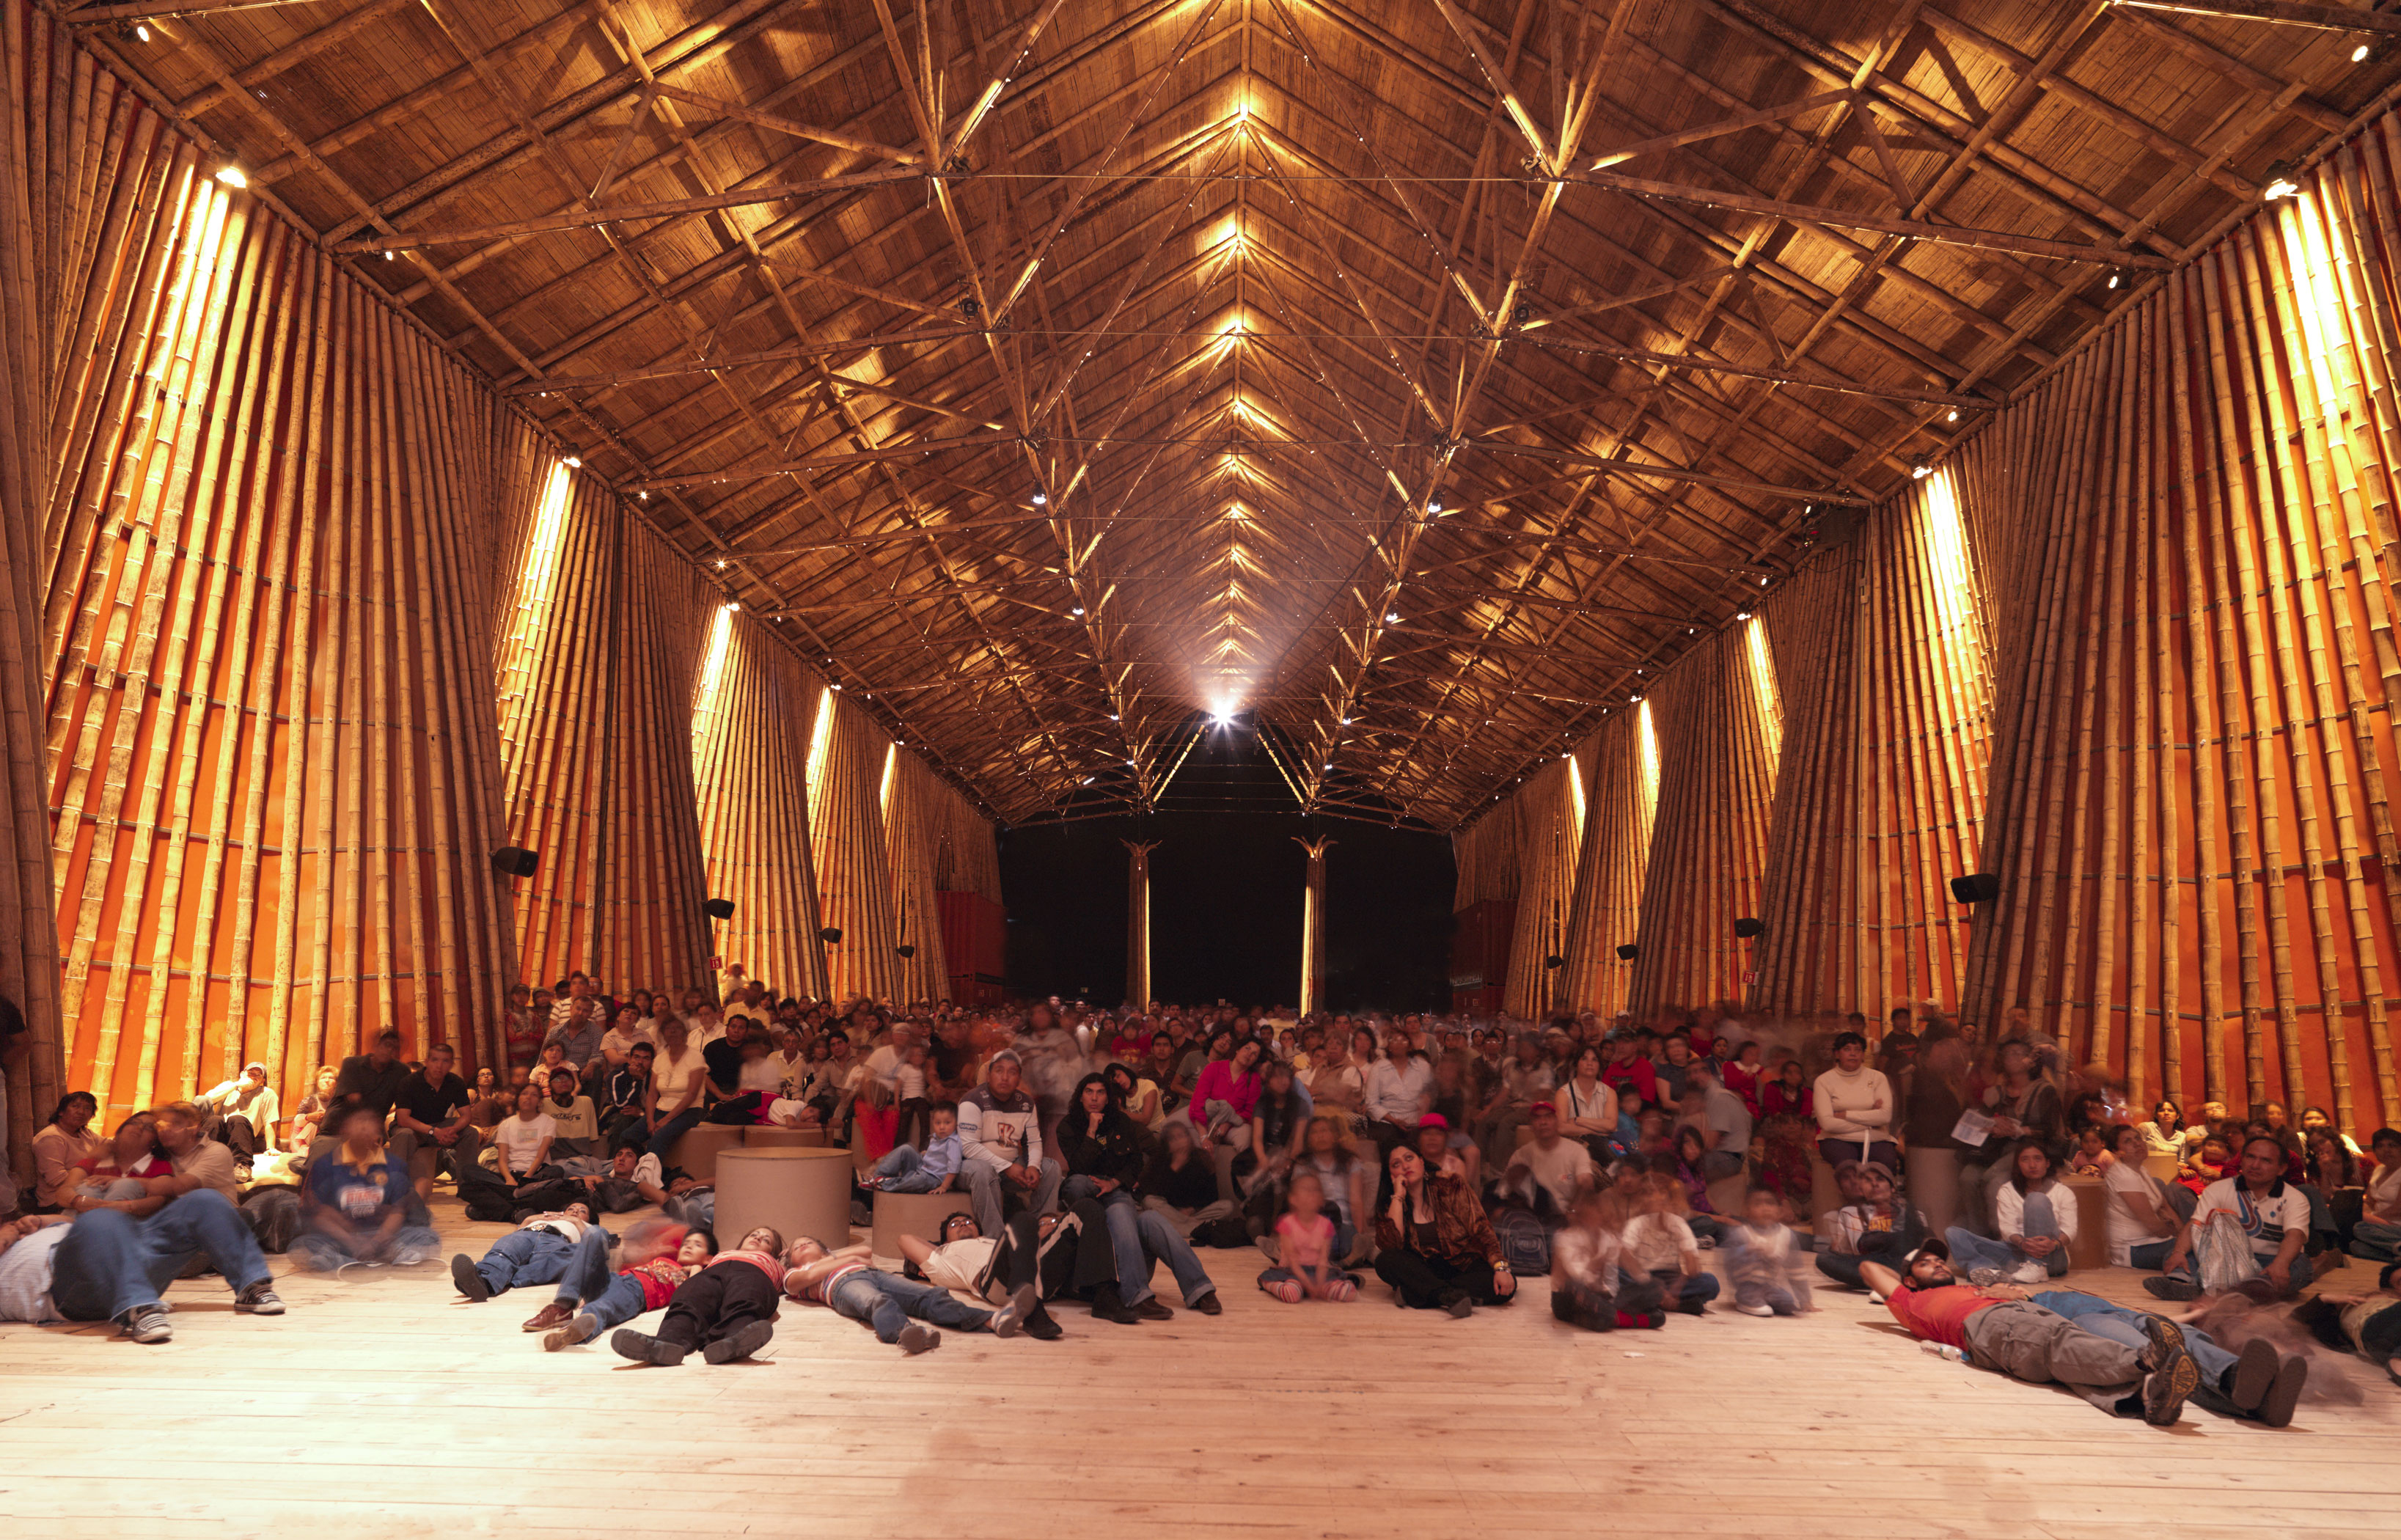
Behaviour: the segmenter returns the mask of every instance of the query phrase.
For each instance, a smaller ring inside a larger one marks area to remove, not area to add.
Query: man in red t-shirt
[[[1900,1272],[1876,1262],[1862,1262],[1860,1276],[1869,1288],[1886,1297],[1888,1309],[1914,1337],[1963,1352],[1967,1362],[2032,1382],[2063,1384],[2114,1415],[2140,1415],[2152,1425],[2170,1426],[2178,1420],[2184,1400],[2200,1385],[2201,1373],[2175,1324],[2155,1315],[2144,1318],[2151,1346],[2141,1351],[2079,1327],[2074,1320],[2029,1301],[2019,1289],[1973,1287],[1958,1281],[1943,1240],[1928,1240]]]

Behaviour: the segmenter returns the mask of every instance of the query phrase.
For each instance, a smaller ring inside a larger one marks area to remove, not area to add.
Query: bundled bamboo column
[[[1142,1010],[1152,999],[1148,855],[1161,841],[1121,841],[1128,852],[1128,917],[1125,1004],[1128,1010]],[[1303,1012],[1314,1008],[1307,1004],[1309,975],[1305,950],[1303,974]]]
[[[1641,893],[1651,847],[1658,791],[1657,749],[1647,704],[1606,712],[1606,720],[1578,753],[1574,769],[1589,764],[1585,836],[1578,867],[1560,993],[1563,1005],[1612,1016],[1628,1009],[1632,964],[1617,955],[1618,947],[1637,943]]]
[[[918,758],[887,742],[884,804],[886,858],[895,905],[897,1002],[931,1004],[947,991],[949,971],[941,926],[935,872],[941,821],[937,801],[942,790],[930,769]]]
[[[1328,836],[1312,840],[1297,839],[1307,855],[1304,894],[1304,916],[1298,1010],[1305,1014],[1322,1011],[1325,963],[1324,947],[1326,851],[1336,842]]]
[[[892,1000],[899,985],[893,884],[884,827],[882,785],[892,746],[873,722],[830,686],[821,693],[812,726],[809,786],[812,845],[819,886],[819,907],[828,928],[841,934],[826,951],[830,996],[839,1001],[860,997]]]
[[[1552,957],[1564,958],[1586,821],[1582,783],[1571,757],[1546,763],[1518,789],[1513,800],[1521,837],[1517,907],[1503,996],[1503,1010],[1510,1015],[1530,1019],[1545,1015],[1556,1006],[1559,969],[1549,966]]]
[[[1628,1008],[1638,1012],[1740,999],[1750,967],[1750,944],[1734,936],[1735,921],[1757,915],[1777,765],[1775,692],[1772,671],[1764,677],[1740,627],[1702,639],[1653,689],[1661,768],[1658,812],[1640,906],[1639,956],[1633,965]]]

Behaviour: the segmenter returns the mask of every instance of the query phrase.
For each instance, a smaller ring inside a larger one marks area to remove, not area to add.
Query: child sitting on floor
[[[1277,1221],[1278,1264],[1259,1273],[1258,1287],[1285,1303],[1298,1303],[1305,1298],[1341,1303],[1356,1297],[1356,1280],[1338,1268],[1333,1252],[1336,1226],[1322,1212],[1325,1192],[1315,1170],[1304,1167],[1293,1173],[1287,1190],[1288,1211]]]
[[[1605,1331],[1620,1328],[1657,1328],[1664,1324],[1659,1286],[1646,1276],[1639,1280],[1620,1271],[1626,1204],[1612,1189],[1581,1186],[1570,1199],[1567,1224],[1552,1236],[1552,1311],[1555,1318],[1587,1330]]]
[[[1647,1276],[1658,1284],[1674,1310],[1698,1315],[1720,1291],[1719,1279],[1706,1268],[1695,1235],[1684,1217],[1681,1187],[1672,1176],[1648,1172],[1628,1177],[1624,1184],[1631,1216],[1621,1233],[1624,1271],[1635,1280]]]
[[[1787,1223],[1787,1211],[1780,1196],[1763,1186],[1755,1186],[1747,1192],[1743,1221],[1721,1232],[1729,1273],[1735,1284],[1735,1309],[1750,1316],[1789,1315],[1814,1308],[1808,1286],[1801,1280],[1801,1270],[1807,1264],[1795,1233]]]
[[[948,1101],[934,1104],[928,1115],[929,1137],[923,1152],[909,1144],[897,1145],[877,1162],[874,1175],[862,1179],[860,1185],[867,1189],[906,1193],[946,1193],[957,1186],[964,1155],[957,1133],[957,1106]]]

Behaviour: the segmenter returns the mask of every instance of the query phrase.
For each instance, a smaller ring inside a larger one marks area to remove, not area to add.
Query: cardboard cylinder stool
[[[2104,1269],[2109,1265],[2106,1186],[2102,1177],[2077,1174],[2061,1179],[2072,1192],[2079,1206],[2077,1238],[2070,1244],[2070,1268],[2077,1271]]]
[[[722,1151],[741,1146],[744,1131],[741,1125],[701,1123],[687,1131],[661,1156],[665,1164],[679,1168],[697,1181],[706,1183],[714,1181],[718,1157]]]
[[[771,1125],[749,1125],[744,1129],[743,1147],[747,1148],[824,1148],[827,1144],[822,1127],[788,1128]]]
[[[717,1159],[715,1231],[722,1247],[733,1247],[748,1230],[762,1225],[773,1227],[789,1242],[804,1234],[833,1249],[849,1244],[852,1176],[848,1150],[801,1147],[724,1149]]]

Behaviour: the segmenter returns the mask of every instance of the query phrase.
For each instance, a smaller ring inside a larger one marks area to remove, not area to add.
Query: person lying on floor
[[[2401,1262],[2388,1262],[2380,1270],[2376,1293],[2361,1296],[2323,1293],[2296,1306],[2291,1313],[2292,1322],[2309,1330],[2318,1341],[2339,1351],[2354,1352],[2383,1369],[2397,1387],[2401,1385]]]
[[[812,1237],[794,1240],[786,1257],[785,1293],[799,1302],[822,1305],[871,1327],[880,1341],[914,1355],[940,1345],[940,1327],[967,1331],[989,1329],[1001,1338],[1015,1336],[1022,1321],[1038,1306],[1037,1291],[1031,1283],[1020,1285],[997,1313],[962,1303],[944,1288],[872,1268],[868,1244],[858,1244],[830,1252]]]
[[[1886,1308],[1912,1335],[1976,1367],[1990,1368],[2030,1382],[2063,1384],[2112,1415],[2142,1417],[2155,1426],[2172,1425],[2179,1419],[2183,1403],[2200,1385],[2201,1371],[2175,1324],[2157,1315],[2143,1317],[2147,1347],[2138,1350],[2020,1297],[2020,1290],[1965,1285],[1955,1272],[1945,1242],[1938,1237],[1928,1241],[1900,1272],[1873,1260],[1861,1264],[1862,1282],[1886,1298]]]
[[[495,1241],[479,1262],[459,1253],[451,1260],[451,1275],[456,1288],[471,1302],[482,1302],[512,1288],[554,1283],[563,1276],[578,1245],[588,1231],[597,1231],[589,1204],[574,1201],[559,1210],[527,1217],[515,1231]],[[605,1249],[611,1239],[603,1231],[601,1244]]]
[[[213,1189],[202,1189],[174,1197],[142,1219],[112,1208],[75,1215],[34,1216],[0,1225],[0,1322],[113,1321],[136,1343],[160,1344],[173,1335],[162,1292],[196,1257],[204,1256],[232,1289],[237,1312],[270,1315],[284,1313],[259,1245],[237,1207]]]
[[[699,1351],[707,1363],[720,1364],[751,1357],[770,1341],[786,1272],[783,1238],[774,1229],[761,1226],[748,1231],[737,1244],[676,1287],[655,1336],[622,1327],[611,1336],[611,1349],[627,1359],[665,1367],[679,1365],[691,1352]]]
[[[2240,1354],[2229,1352],[2189,1314],[2174,1317],[2199,1368],[2202,1381],[2193,1396],[2195,1403],[2223,1415],[2253,1418],[2273,1428],[2289,1425],[2307,1381],[2308,1360],[2299,1354],[2280,1354],[2271,1343],[2257,1336],[2244,1343]],[[2035,1290],[2024,1294],[2031,1302],[2070,1320],[2087,1331],[2115,1339],[2138,1350],[2147,1344],[2150,1313],[2124,1306],[2076,1290]]]
[[[717,1246],[709,1231],[665,1221],[639,1221],[626,1235],[612,1272],[607,1233],[597,1226],[586,1227],[560,1280],[555,1299],[523,1325],[527,1332],[543,1332],[542,1350],[553,1353],[591,1340],[646,1313],[668,1307],[678,1287],[707,1264]]]

